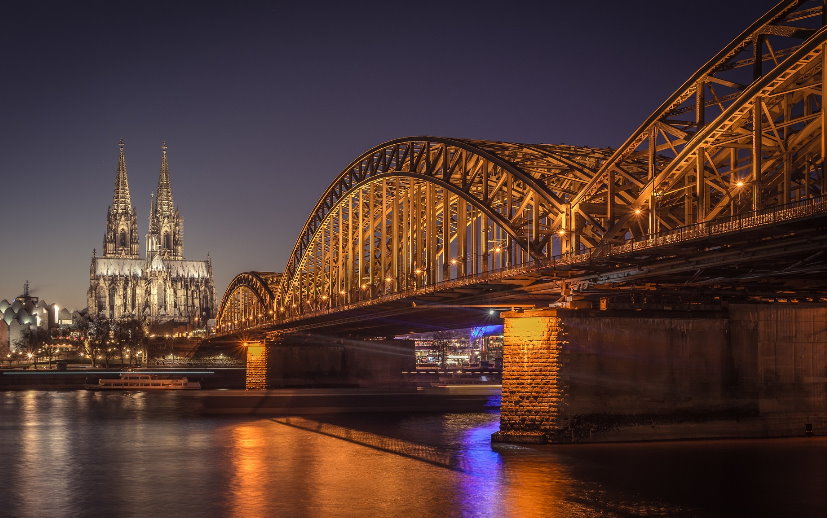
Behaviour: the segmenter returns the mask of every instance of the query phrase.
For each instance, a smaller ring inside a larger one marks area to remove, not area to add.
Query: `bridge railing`
[[[517,277],[521,275],[536,273],[553,268],[589,263],[595,260],[701,239],[722,235],[827,213],[827,195],[815,197],[738,214],[657,233],[635,237],[618,244],[604,244],[574,252],[559,254],[545,260],[532,262],[523,265],[490,270],[456,279],[430,284],[402,292],[387,294],[345,305],[331,307],[244,328],[248,330],[263,329],[275,323],[281,324],[327,316],[366,307],[434,293],[484,282]]]
[[[610,256],[651,248],[655,248],[672,244],[750,229],[803,218],[822,213],[827,212],[827,196],[823,196],[796,201],[787,204],[774,206],[686,226],[671,230],[632,238],[621,244],[600,245],[588,250],[589,256],[601,255]]]

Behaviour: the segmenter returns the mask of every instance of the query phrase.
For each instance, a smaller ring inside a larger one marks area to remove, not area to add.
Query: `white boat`
[[[162,378],[148,374],[135,372],[126,372],[120,374],[120,379],[107,379],[103,378],[99,379],[98,384],[86,384],[85,388],[93,390],[196,390],[201,389],[201,384],[197,381],[190,381],[185,377]]]

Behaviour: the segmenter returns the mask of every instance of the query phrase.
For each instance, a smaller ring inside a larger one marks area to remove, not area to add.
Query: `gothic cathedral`
[[[88,292],[88,315],[101,315],[111,318],[137,318],[149,324],[172,322],[189,325],[193,328],[205,327],[215,313],[215,295],[210,258],[203,261],[185,260],[183,254],[183,219],[174,205],[169,175],[166,144],[162,146],[161,168],[157,188],[151,199],[145,258],[140,258],[136,210],[132,205],[125,162],[124,143],[121,139],[113,201],[108,210],[102,257],[93,256],[90,271],[90,286]]]

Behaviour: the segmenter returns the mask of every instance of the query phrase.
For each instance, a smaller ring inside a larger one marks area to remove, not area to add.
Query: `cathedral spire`
[[[129,188],[128,177],[125,163],[124,140],[120,138],[119,145],[119,157],[117,169],[116,180],[113,198],[112,210],[116,212],[128,212],[132,207],[131,197]]]
[[[162,257],[170,259],[183,259],[183,220],[175,207],[172,194],[167,157],[167,145],[164,141],[161,148],[162,152],[161,167],[155,197],[151,207],[150,228],[150,234],[156,237],[158,245],[158,250]]]
[[[112,205],[108,208],[106,232],[104,238],[103,257],[138,258],[138,241],[136,213],[132,204],[125,161],[124,142],[122,138],[119,142],[119,154],[115,186]]]
[[[174,205],[171,188],[167,158],[167,146],[165,142],[162,142],[162,155],[161,166],[158,184],[156,192],[156,209],[162,214],[171,214],[174,210]]]

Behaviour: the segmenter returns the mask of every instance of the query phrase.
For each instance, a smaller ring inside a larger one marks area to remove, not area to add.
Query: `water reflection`
[[[105,394],[90,392],[0,392],[0,503],[0,517],[167,516],[185,517],[328,516],[488,516],[503,517],[746,516],[827,515],[827,505],[822,489],[827,482],[827,438],[768,441],[712,441],[677,443],[491,447],[489,436],[498,426],[496,414],[349,415],[306,418],[218,418],[199,416],[193,409],[191,396],[170,394]]]
[[[233,453],[231,457],[234,469],[232,481],[229,487],[230,505],[234,515],[241,517],[247,516],[251,517],[262,516],[266,515],[264,506],[268,489],[266,485],[269,481],[263,455],[265,440],[261,428],[255,425],[238,425],[231,432]],[[272,491],[279,491],[276,487]]]
[[[444,450],[426,445],[380,435],[374,433],[322,422],[300,417],[284,417],[271,420],[279,424],[341,440],[354,444],[428,463],[436,466],[459,471],[465,471],[462,465],[462,459],[452,455]]]
[[[501,455],[490,447],[490,435],[498,430],[500,424],[497,420],[485,421],[470,428],[462,436],[462,446],[460,453],[465,471],[473,476],[464,478],[462,482],[462,507],[468,510],[483,509],[495,516],[505,516],[508,507],[502,499],[503,490],[502,486],[503,480]],[[449,428],[463,423],[456,423],[458,415],[454,414],[445,417]]]

